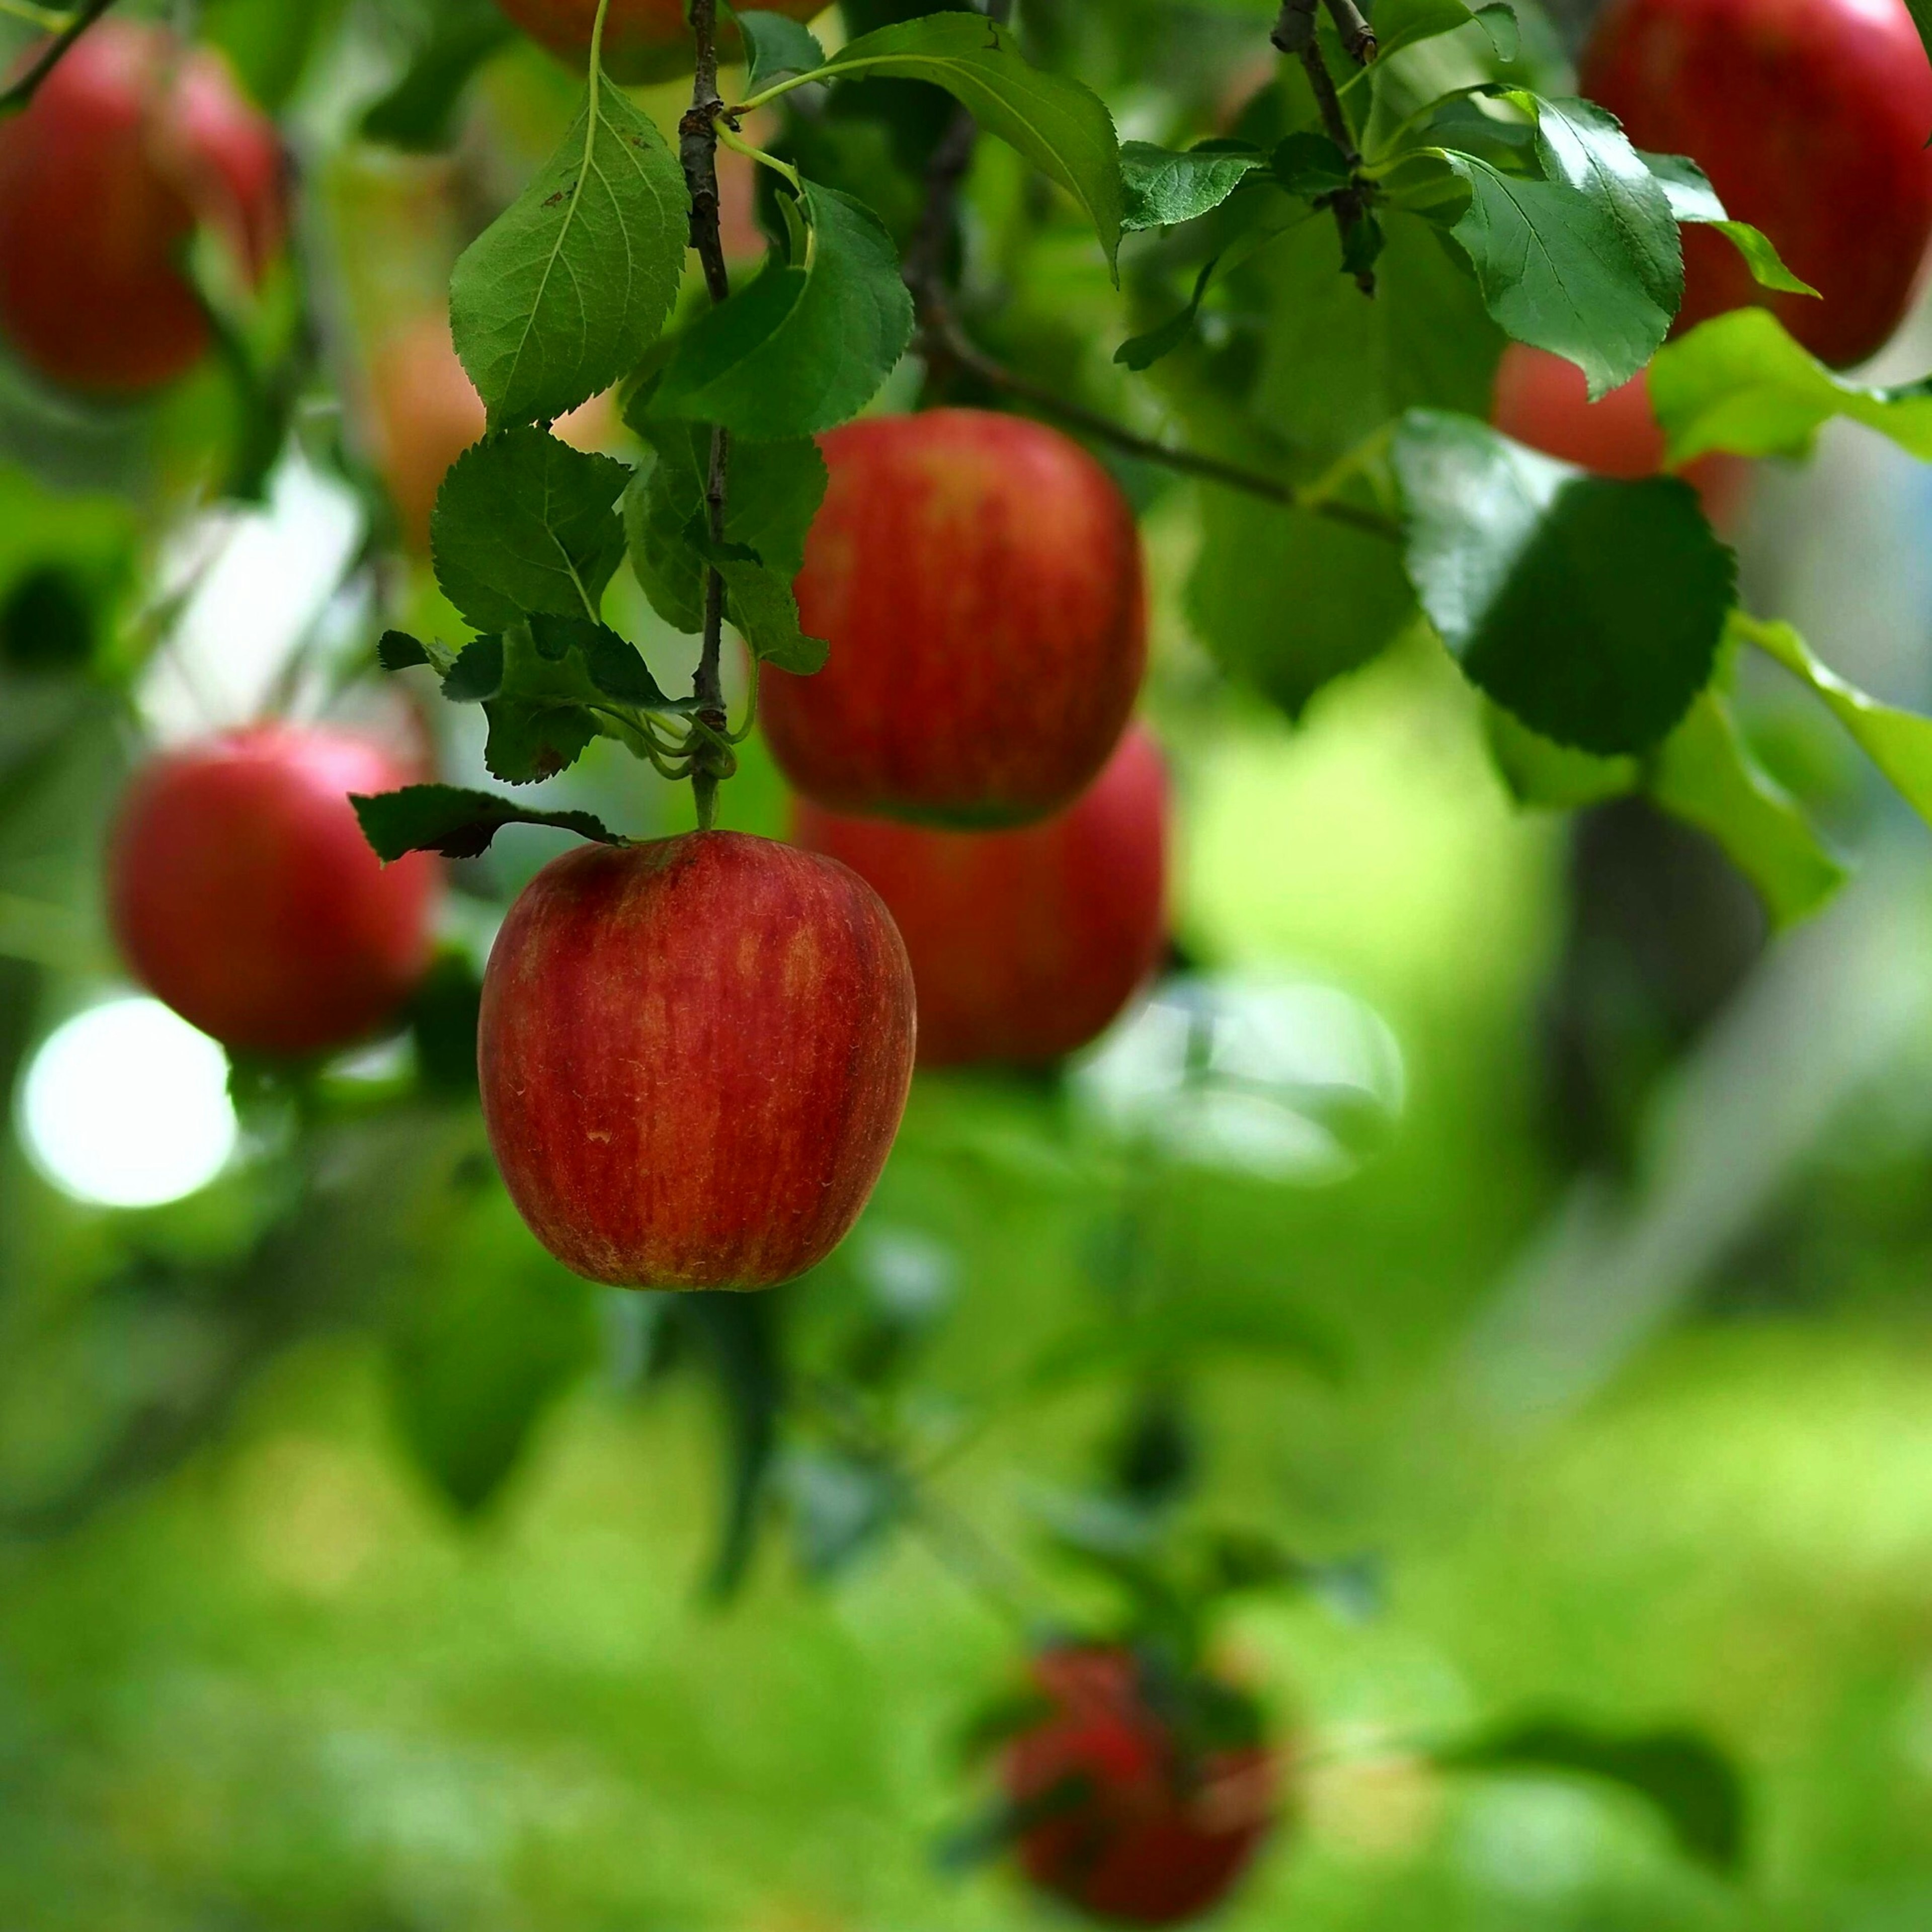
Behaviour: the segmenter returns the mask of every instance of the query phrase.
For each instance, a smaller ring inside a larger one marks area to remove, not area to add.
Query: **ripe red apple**
[[[1492,414],[1495,427],[1520,442],[1606,477],[1634,480],[1661,473],[1666,452],[1666,438],[1651,406],[1646,374],[1592,403],[1583,373],[1568,359],[1514,342],[1505,350],[1496,376]],[[1749,481],[1749,464],[1742,458],[1714,454],[1691,464],[1682,473],[1698,490],[1708,518],[1720,527],[1729,525],[1741,505]]]
[[[1039,1063],[1062,1058],[1100,1035],[1154,971],[1165,941],[1168,788],[1161,757],[1150,733],[1132,726],[1100,778],[1071,808],[1034,826],[991,834],[957,832],[835,814],[804,800],[794,806],[795,842],[848,864],[878,890],[905,940],[919,997],[920,1064],[936,1066],[981,1062]]]
[[[1050,1711],[1007,1747],[1002,1778],[1009,1802],[1026,1823],[1018,1840],[1020,1862],[1031,1880],[1093,1918],[1128,1924],[1170,1925],[1199,1916],[1222,1901],[1242,1876],[1274,1826],[1278,1784],[1274,1760],[1263,1740],[1259,1716],[1243,1692],[1210,1680],[1189,1680],[1156,1671],[1124,1647],[1090,1646],[1051,1650],[1035,1661],[1034,1684]]]
[[[373,740],[339,732],[274,724],[236,732],[158,758],[136,775],[121,806],[106,856],[112,930],[130,965],[149,989],[192,1024],[231,1047],[273,1055],[305,1056],[347,1046],[375,1032],[406,1000],[428,966],[440,871],[435,860],[417,854],[385,868],[366,844],[348,796],[394,789],[411,777]]]
[[[110,19],[89,30],[46,79],[27,110],[0,124],[0,328],[21,358],[52,382],[99,395],[134,395],[168,383],[190,370],[208,347],[209,328],[178,260],[197,226],[218,232],[249,275],[259,277],[280,239],[285,221],[284,156],[273,125],[242,98],[220,56],[205,49],[184,49],[160,28]]]
[[[848,1233],[877,1182],[904,1111],[915,1048],[914,991],[904,945],[877,895],[844,866],[766,839],[711,831],[629,848],[582,846],[545,867],[511,909],[484,976],[478,1062],[485,1120],[508,1191],[539,1240],[578,1274],[606,1283],[664,1288],[760,1288],[788,1280],[823,1260]]]
[[[614,76],[627,84],[666,80],[691,72],[694,45],[687,21],[687,0],[611,0],[604,39],[604,65]],[[587,56],[598,0],[498,0],[502,11],[520,28],[566,60],[580,64]],[[823,10],[828,0],[760,0],[764,9],[803,22]],[[736,29],[727,27],[721,31],[720,46],[728,62],[742,56]]]
[[[1680,328],[1754,302],[1770,306],[1796,338],[1830,365],[1846,367],[1872,356],[1894,333],[1910,304],[1932,229],[1932,69],[1904,0],[1614,0],[1600,16],[1580,67],[1581,91],[1617,116],[1640,149],[1689,155],[1704,168],[1731,214],[1764,230],[1792,269],[1822,294],[1822,302],[1760,290],[1729,243],[1708,229],[1684,230],[1687,285]]]
[[[1016,416],[951,410],[851,423],[822,440],[831,480],[796,584],[804,628],[832,645],[829,664],[812,678],[768,670],[765,677],[765,728],[777,760],[799,791],[834,809],[978,828],[1029,823],[1070,804],[1100,772],[1124,730],[1145,669],[1144,601],[1138,537],[1130,507],[1106,471],[1059,432]]]

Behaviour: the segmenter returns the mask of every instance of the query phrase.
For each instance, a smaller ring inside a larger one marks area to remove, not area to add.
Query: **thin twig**
[[[0,93],[0,116],[18,111],[28,106],[39,88],[82,36],[116,4],[116,0],[88,0],[20,77]]]
[[[718,92],[717,0],[692,0],[690,17],[698,49],[692,106],[680,124],[680,156],[692,200],[691,234],[714,305],[722,304],[730,296],[730,283],[722,245],[716,158],[716,118],[724,110]],[[725,585],[715,564],[706,571],[703,640],[694,686],[698,718],[721,737],[729,730],[722,680],[722,647]],[[708,528],[713,544],[723,544],[730,452],[729,434],[724,428],[712,428],[706,485]],[[708,830],[714,822],[722,762],[708,752],[696,756],[692,780],[700,826]]]
[[[926,342],[946,358],[992,388],[1029,403],[1040,412],[1127,455],[1394,542],[1401,540],[1401,526],[1396,518],[1370,508],[1306,491],[1280,479],[1198,452],[1176,448],[1137,434],[1126,426],[1001,364],[980,350],[947,315],[927,323]]]

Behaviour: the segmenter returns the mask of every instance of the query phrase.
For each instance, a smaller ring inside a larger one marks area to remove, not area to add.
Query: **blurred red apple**
[[[385,868],[365,843],[348,795],[392,790],[412,777],[373,740],[339,732],[274,724],[237,732],[156,758],[134,778],[111,835],[107,862],[111,924],[128,963],[149,989],[190,1022],[232,1048],[274,1055],[304,1056],[340,1048],[369,1036],[397,1012],[428,967],[440,869],[434,859],[417,854]]]
[[[261,274],[284,232],[284,158],[274,126],[242,98],[220,57],[206,49],[183,49],[163,29],[111,19],[92,28],[55,68],[24,112],[0,123],[0,326],[19,356],[47,379],[75,389],[105,395],[134,395],[168,383],[194,368],[210,344],[208,325],[178,260],[197,226],[217,231],[251,278]]]
[[[878,890],[905,939],[918,995],[921,1064],[1048,1062],[1076,1050],[1103,1032],[1155,969],[1165,940],[1168,788],[1160,755],[1150,733],[1132,726],[1100,778],[1071,808],[1033,826],[990,834],[957,832],[834,814],[805,800],[794,808],[796,842],[847,863]]]
[[[1037,1819],[1023,1827],[1017,1844],[1022,1865],[1031,1880],[1088,1915],[1110,1922],[1164,1927],[1197,1918],[1222,1902],[1240,1878],[1274,1825],[1278,1778],[1256,1709],[1244,1694],[1226,1684],[1158,1672],[1124,1646],[1082,1646],[1048,1651],[1036,1660],[1033,1676],[1048,1712],[1007,1747],[1002,1782],[1017,1816]]]
[[[627,84],[668,80],[692,71],[695,46],[687,22],[687,0],[610,0],[604,40],[604,65],[614,76]],[[567,61],[580,65],[587,57],[598,0],[498,0],[502,11],[518,27]],[[760,0],[762,9],[804,22],[823,10],[828,0]],[[742,47],[735,28],[721,28],[720,46],[728,62],[742,57]]]
[[[484,984],[478,1060],[486,1124],[509,1192],[537,1237],[567,1266],[595,1281],[659,1288],[759,1288],[788,1280],[822,1261],[848,1233],[878,1180],[907,1100],[915,1042],[914,985],[903,944],[874,892],[845,867],[772,841],[713,831],[628,848],[583,846],[546,866],[513,906],[494,949]]]
[[[1058,431],[1013,416],[951,410],[854,422],[823,439],[831,481],[796,585],[804,628],[831,644],[830,662],[815,677],[766,673],[765,728],[777,761],[799,791],[832,808],[977,828],[1027,824],[1070,804],[1101,771],[1126,725],[1145,668],[1144,601],[1138,536],[1130,506],[1100,465]]]
[[[1492,416],[1495,427],[1520,442],[1606,477],[1636,480],[1663,472],[1666,440],[1650,404],[1646,374],[1592,403],[1582,371],[1568,359],[1514,342],[1505,350],[1496,376]],[[1720,527],[1729,526],[1741,504],[1749,482],[1750,465],[1742,458],[1714,454],[1690,464],[1682,473],[1698,490],[1709,519]]]
[[[1638,148],[1690,156],[1702,166],[1732,215],[1764,230],[1793,271],[1821,292],[1822,302],[1759,289],[1730,244],[1708,229],[1684,230],[1687,283],[1680,328],[1754,302],[1769,306],[1796,338],[1828,364],[1846,367],[1872,356],[1896,332],[1912,299],[1932,228],[1932,68],[1904,0],[1611,0],[1581,62],[1580,90],[1617,116]]]

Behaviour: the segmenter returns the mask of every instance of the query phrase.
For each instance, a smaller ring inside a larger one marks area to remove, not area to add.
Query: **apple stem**
[[[18,111],[28,106],[40,86],[82,36],[116,4],[116,0],[87,0],[28,68],[15,81],[0,93],[0,116]]]
[[[692,106],[680,122],[680,157],[692,200],[691,236],[714,305],[728,300],[730,286],[722,247],[717,166],[718,118],[724,110],[718,90],[717,0],[692,0],[691,19],[697,51]],[[723,698],[721,659],[725,586],[715,565],[706,572],[702,645],[693,687],[700,721],[721,739],[728,730],[728,718]],[[709,532],[714,546],[724,542],[730,452],[728,431],[716,425],[712,429],[706,490]],[[715,824],[718,785],[726,771],[714,749],[700,743],[694,752],[692,779],[700,829],[709,830]]]

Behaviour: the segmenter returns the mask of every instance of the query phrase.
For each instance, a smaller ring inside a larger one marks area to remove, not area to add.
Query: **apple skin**
[[[349,798],[410,783],[413,776],[374,741],[347,733],[277,724],[244,730],[158,757],[134,776],[109,839],[107,872],[111,926],[127,962],[148,988],[190,1023],[231,1048],[277,1057],[307,1057],[349,1046],[375,1033],[406,1000],[429,966],[441,869],[434,858],[415,854],[386,868],[367,845]]]
[[[273,124],[243,98],[220,57],[203,48],[182,51],[164,30],[111,19],[90,29],[51,74],[26,111],[0,124],[0,328],[24,362],[57,386],[101,397],[134,397],[164,386],[191,370],[209,346],[208,326],[177,260],[198,225],[219,232],[250,276],[260,278],[286,226],[284,156]]]
[[[1051,1712],[1008,1745],[1001,1768],[1005,1794],[1016,1808],[1049,1802],[1049,1795],[1078,1784],[1083,1793],[1019,1835],[1018,1858],[1030,1880],[1089,1916],[1106,1922],[1152,1926],[1177,1924],[1208,1912],[1232,1891],[1274,1828],[1278,1780],[1274,1757],[1264,1744],[1192,1747],[1180,1737],[1136,1656],[1121,1646],[1077,1646],[1047,1652],[1034,1661],[1034,1684]]]
[[[686,20],[686,0],[611,0],[604,34],[603,64],[613,77],[627,85],[666,80],[690,74],[694,63],[694,44]],[[588,57],[598,0],[497,0],[501,10],[517,26],[561,58],[580,66]],[[760,0],[764,9],[805,22],[823,10],[828,0]],[[728,28],[720,34],[720,50],[728,63],[742,56],[736,31]]]
[[[1689,155],[1703,167],[1731,215],[1762,229],[1796,273],[1822,292],[1822,302],[1759,289],[1731,245],[1712,230],[1688,226],[1683,232],[1687,278],[1680,329],[1752,302],[1770,307],[1796,338],[1830,366],[1848,367],[1874,356],[1894,333],[1910,306],[1932,231],[1932,158],[1924,148],[1932,126],[1932,68],[1903,0],[1613,0],[1598,22],[1581,64],[1580,89],[1617,116],[1639,149]]]
[[[1506,348],[1496,375],[1492,418],[1496,428],[1520,442],[1604,476],[1634,481],[1664,472],[1666,440],[1649,403],[1646,374],[1642,374],[1593,403],[1582,372],[1567,358],[1514,342]],[[1722,529],[1733,523],[1748,491],[1750,467],[1745,460],[1720,454],[1698,459],[1680,473],[1696,488],[1711,522]]]
[[[1002,832],[958,832],[832,813],[806,800],[794,802],[794,842],[848,864],[878,891],[904,938],[919,998],[920,1065],[1049,1063],[1079,1048],[1104,1031],[1156,969],[1165,945],[1168,790],[1162,760],[1150,732],[1132,726],[1100,779],[1069,808],[1036,825]]]
[[[843,866],[769,840],[714,830],[628,848],[585,845],[546,866],[513,905],[494,949],[483,986],[478,1058],[484,1114],[510,1195],[540,1241],[575,1273],[608,1284],[659,1288],[759,1289],[788,1281],[821,1262],[847,1234],[875,1185],[902,1117],[915,1052],[915,993],[904,944],[874,892]]]
[[[764,678],[765,730],[778,763],[798,791],[831,808],[963,828],[1032,823],[1072,802],[1105,766],[1129,719],[1146,668],[1145,601],[1138,536],[1130,506],[1103,468],[1060,432],[1016,416],[944,410],[849,424],[821,439],[831,479],[796,584],[803,628],[832,646],[826,668],[810,678],[769,670]]]

